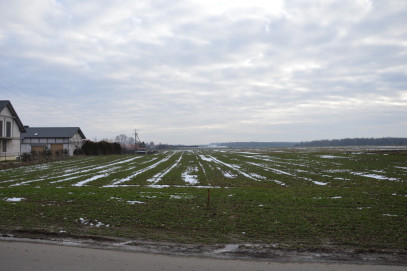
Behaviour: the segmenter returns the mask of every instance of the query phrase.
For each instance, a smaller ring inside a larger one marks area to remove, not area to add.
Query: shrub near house
[[[82,153],[86,155],[98,155],[117,154],[121,154],[122,149],[119,143],[110,143],[106,141],[95,142],[88,140],[86,140],[83,144],[81,150],[77,149],[74,154],[79,154],[78,152]]]

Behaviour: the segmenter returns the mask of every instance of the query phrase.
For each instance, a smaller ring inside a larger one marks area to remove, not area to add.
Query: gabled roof
[[[25,132],[25,128],[22,123],[12,105],[10,101],[8,100],[0,100],[0,112],[5,108],[7,107],[11,113],[13,117],[18,125],[19,129],[21,133]]]
[[[77,132],[83,138],[81,139],[86,139],[85,135],[83,133],[79,127],[26,127],[26,133],[21,134],[21,139],[28,138],[70,138],[76,134]]]

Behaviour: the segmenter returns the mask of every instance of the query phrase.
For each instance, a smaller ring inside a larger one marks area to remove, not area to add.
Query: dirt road
[[[145,271],[166,270],[234,270],[238,271],[257,270],[303,270],[301,271],[310,270],[316,271],[321,270],[361,271],[366,270],[371,271],[402,270],[406,271],[407,267],[397,266],[369,265],[308,263],[281,263],[262,261],[221,259],[179,256],[170,256],[158,254],[99,249],[57,245],[53,244],[9,241],[0,241],[0,271],[11,271],[15,270],[24,271],[34,271],[38,270],[45,271],[90,270],[94,271],[115,270],[141,270]]]

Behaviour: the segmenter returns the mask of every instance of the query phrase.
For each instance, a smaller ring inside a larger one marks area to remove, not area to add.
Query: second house
[[[21,153],[41,152],[45,150],[49,150],[53,153],[68,154],[71,156],[73,155],[75,149],[81,148],[83,140],[86,138],[83,133],[79,127],[32,127],[24,126],[26,132],[21,134]]]

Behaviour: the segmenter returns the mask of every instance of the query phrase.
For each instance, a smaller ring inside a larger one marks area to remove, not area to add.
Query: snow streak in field
[[[222,171],[222,174],[227,178],[235,178],[238,176],[229,172]]]
[[[70,180],[78,178],[83,177],[83,175],[78,176],[74,176],[72,175],[82,174],[88,172],[94,171],[100,169],[104,169],[116,165],[125,163],[130,162],[136,159],[141,158],[139,157],[132,157],[132,158],[124,160],[118,161],[104,165],[96,167],[94,165],[81,168],[76,168],[72,169],[72,168],[65,170],[65,172],[70,172],[62,175],[59,175],[58,178],[69,177],[67,178],[66,178],[51,182],[49,183],[56,183]],[[56,178],[55,173],[56,172],[53,172],[42,176],[35,180],[24,181],[19,183],[17,183],[10,185],[10,187],[15,186],[19,186],[35,182],[43,181],[49,179]],[[48,164],[45,168],[45,166],[39,167],[42,169],[46,168],[47,169],[49,168]],[[109,172],[114,170],[116,168],[112,168],[108,170]],[[108,176],[110,174],[104,174],[104,176]]]
[[[267,171],[270,171],[275,173],[288,175],[293,176],[293,175],[287,172],[286,172],[272,168],[266,166],[261,164],[259,164],[252,162],[246,162],[249,164],[257,166],[262,168]],[[286,184],[280,181],[276,180],[271,180],[274,182],[280,185],[285,186]]]
[[[398,181],[400,180],[396,178],[391,178],[381,175],[376,174],[372,174],[357,172],[351,172],[351,174],[360,176],[370,178],[381,180]]]
[[[257,166],[262,168],[266,170],[266,171],[270,171],[278,174],[282,174],[292,176],[296,176],[292,174],[284,171],[269,167],[268,167],[265,165],[252,162],[247,162],[247,164],[249,164]]]
[[[72,185],[75,186],[79,187],[84,185],[90,182],[98,179],[104,177],[105,177],[109,174],[100,174],[102,175],[97,175],[83,181],[81,181],[75,184]]]
[[[205,176],[206,176],[206,172],[204,168],[200,162],[198,162]]]
[[[245,163],[260,167],[267,171],[273,172],[274,173],[287,175],[302,179],[312,182],[317,185],[327,185],[327,183],[319,182],[320,181],[315,181],[309,178],[303,177],[299,177],[294,174],[288,173],[288,172],[273,168],[269,167],[265,165],[252,162],[247,162]],[[285,185],[284,183],[276,180],[272,180],[275,182],[281,185]]]
[[[163,177],[170,172],[173,168],[177,166],[181,160],[183,155],[180,156],[180,157],[175,164],[174,164],[169,168],[164,171],[160,172],[156,174],[150,179],[146,180],[149,182],[152,182],[154,184],[158,183],[162,178]]]
[[[257,181],[261,181],[261,179],[255,178],[255,177],[244,172],[240,170],[238,166],[229,164],[224,162],[217,159],[212,156],[208,156],[210,157],[206,159],[210,159],[216,163],[221,164],[232,169],[242,175],[250,179]],[[202,159],[202,156],[201,157]]]
[[[46,180],[45,178],[41,178],[39,179],[27,181],[22,182],[10,185],[10,187],[19,186],[35,182],[37,182],[41,181]]]
[[[130,180],[140,174],[156,167],[160,164],[164,162],[169,160],[175,153],[172,153],[166,157],[150,166],[147,167],[137,171],[131,175],[126,177],[126,178],[121,179],[114,182],[110,185],[106,185],[102,187],[116,187]]]

